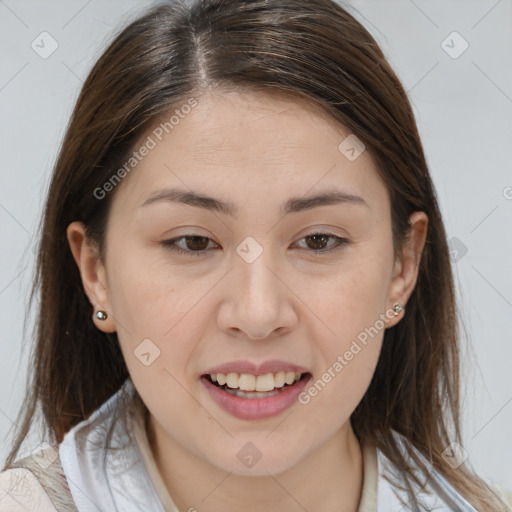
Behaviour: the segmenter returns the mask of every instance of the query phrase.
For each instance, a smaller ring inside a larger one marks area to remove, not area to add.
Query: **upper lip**
[[[215,374],[219,373],[226,374],[230,373],[247,374],[258,376],[270,373],[276,373],[282,371],[293,371],[297,373],[310,373],[306,368],[288,362],[277,360],[270,360],[257,364],[251,362],[246,360],[227,362],[209,369],[203,374]]]

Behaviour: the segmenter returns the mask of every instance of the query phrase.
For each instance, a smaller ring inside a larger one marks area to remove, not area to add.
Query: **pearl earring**
[[[106,320],[108,316],[106,312],[102,310],[100,310],[95,313],[95,317],[99,320],[103,320],[102,321]]]
[[[397,317],[404,308],[400,303],[395,303],[393,308],[395,317],[396,315]]]

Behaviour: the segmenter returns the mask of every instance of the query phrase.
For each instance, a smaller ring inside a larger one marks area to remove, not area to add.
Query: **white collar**
[[[102,512],[106,510],[122,512],[138,512],[150,510],[156,512],[166,512],[158,497],[138,451],[137,446],[130,429],[125,430],[121,421],[115,421],[111,442],[107,451],[105,444],[107,431],[112,423],[114,412],[119,410],[119,406],[130,406],[133,387],[132,379],[127,379],[120,390],[111,397],[87,419],[74,426],[65,436],[59,447],[59,456],[78,512]],[[106,457],[104,466],[102,457]],[[129,422],[132,415],[127,415]]]

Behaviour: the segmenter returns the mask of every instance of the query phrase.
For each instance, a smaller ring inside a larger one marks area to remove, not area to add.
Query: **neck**
[[[224,512],[235,512],[246,509],[249,502],[252,512],[263,512],[287,510],[291,512],[309,510],[320,512],[356,512],[360,501],[363,481],[363,462],[361,448],[349,421],[329,440],[294,466],[278,474],[266,476],[246,476],[227,472],[190,452],[176,442],[150,416],[147,426],[149,443],[157,466],[170,495],[180,511],[191,511],[212,512],[220,510]]]

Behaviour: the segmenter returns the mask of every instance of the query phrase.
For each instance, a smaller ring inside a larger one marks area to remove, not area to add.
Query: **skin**
[[[138,165],[117,187],[107,227],[105,262],[100,261],[95,245],[86,239],[82,223],[72,222],[66,233],[87,294],[94,307],[109,312],[107,321],[91,320],[104,332],[116,331],[131,378],[150,412],[148,432],[155,460],[170,494],[181,511],[194,507],[200,512],[244,510],[250,502],[252,511],[357,511],[363,480],[362,450],[348,420],[368,387],[376,366],[385,329],[398,323],[404,315],[386,316],[385,327],[306,405],[297,403],[280,415],[262,420],[240,420],[215,405],[199,378],[211,366],[243,358],[257,363],[269,359],[279,359],[307,367],[316,381],[348,349],[359,333],[370,327],[398,301],[405,306],[417,280],[418,267],[429,221],[424,211],[411,214],[411,236],[402,253],[402,261],[394,261],[389,196],[368,150],[351,162],[337,148],[350,131],[296,100],[276,95],[226,93],[213,90],[198,99],[198,104]],[[240,209],[236,218],[187,205],[162,201],[141,208],[142,203],[156,191],[176,186],[234,203]],[[291,196],[301,197],[334,187],[362,197],[368,205],[336,204],[283,215],[278,208]],[[199,247],[202,255],[179,255],[160,243],[186,234],[210,238],[199,243],[177,241],[181,248],[190,252]],[[160,355],[147,367],[132,352],[147,337],[160,349]],[[254,238],[264,251],[249,264],[235,250],[248,235]],[[323,256],[319,249],[332,247],[336,239],[317,241],[305,237],[316,231],[348,238],[351,243]],[[237,452],[250,441],[263,455],[250,469],[238,459]]]

